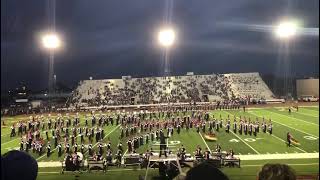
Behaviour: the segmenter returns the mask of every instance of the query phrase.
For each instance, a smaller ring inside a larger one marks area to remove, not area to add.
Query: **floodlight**
[[[296,35],[297,33],[297,29],[298,27],[296,23],[292,21],[284,21],[286,22],[282,22],[276,27],[275,32],[276,36],[280,38],[287,39],[292,37]]]
[[[161,45],[165,47],[169,47],[172,46],[175,40],[175,33],[173,29],[169,28],[166,28],[159,31],[158,36],[158,40],[160,44]]]
[[[58,35],[54,33],[47,33],[49,34],[45,34],[42,38],[42,43],[44,47],[44,48],[52,50],[52,49],[56,49],[60,47],[61,43],[60,39]]]

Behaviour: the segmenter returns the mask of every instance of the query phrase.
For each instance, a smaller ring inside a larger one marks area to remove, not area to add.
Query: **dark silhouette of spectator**
[[[33,157],[26,153],[21,151],[14,150],[8,152],[1,156],[1,179],[4,180],[36,180],[38,171],[38,166],[37,162]]]
[[[213,165],[206,162],[204,162],[194,167],[188,171],[186,176],[185,180],[229,180],[229,178],[217,168]]]
[[[295,173],[293,169],[287,165],[283,164],[265,164],[262,168],[258,175],[258,180],[296,180],[296,177]]]

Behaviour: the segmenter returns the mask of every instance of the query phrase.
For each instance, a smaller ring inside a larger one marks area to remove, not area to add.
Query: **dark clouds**
[[[90,76],[97,78],[119,78],[123,75],[142,76],[159,75],[163,73],[161,50],[155,45],[154,38],[156,30],[162,23],[165,15],[165,0],[141,0],[137,1],[119,0],[56,0],[56,29],[63,35],[65,45],[62,51],[56,55],[55,66],[58,81],[74,86],[80,79],[86,79]],[[299,17],[307,27],[319,27],[319,1],[277,0],[268,1],[264,0],[173,0],[172,22],[178,30],[178,43],[170,53],[171,65],[171,73],[176,74],[183,74],[190,70],[197,73],[228,72],[240,72],[257,71],[265,74],[274,73],[277,65],[278,45],[270,33],[264,32],[251,31],[244,28],[229,28],[222,25],[228,23],[271,25],[288,13],[295,17]],[[21,1],[17,0],[6,0],[1,2],[1,89],[15,87],[19,81],[23,81],[33,88],[43,88],[47,86],[48,72],[47,56],[38,46],[37,37],[39,33],[48,27],[47,6],[44,0]],[[294,74],[319,75],[319,50],[319,37],[298,37],[291,47],[291,61]]]

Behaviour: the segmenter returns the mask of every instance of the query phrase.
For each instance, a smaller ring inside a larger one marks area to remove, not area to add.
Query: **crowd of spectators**
[[[82,81],[74,92],[70,103],[75,106],[89,106],[112,105],[152,104],[161,103],[199,102],[235,100],[242,101],[250,101],[250,99],[259,99],[274,98],[273,94],[261,78],[258,73],[241,73],[237,74],[218,74],[204,75],[182,76],[160,77],[132,78],[105,80],[88,80]]]

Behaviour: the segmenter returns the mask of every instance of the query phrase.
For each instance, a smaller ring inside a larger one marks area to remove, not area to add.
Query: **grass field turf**
[[[203,149],[207,147],[214,151],[216,143],[220,143],[222,150],[234,149],[236,155],[259,154],[274,154],[297,153],[319,153],[319,107],[300,107],[298,112],[293,111],[289,116],[287,108],[269,108],[247,109],[246,113],[241,110],[216,110],[209,113],[217,118],[221,115],[224,120],[229,115],[232,123],[234,117],[244,116],[249,117],[254,121],[258,116],[260,123],[263,116],[267,121],[271,117],[273,124],[273,134],[264,133],[260,132],[256,137],[248,135],[242,135],[225,132],[224,127],[217,132],[218,138],[217,142],[204,141],[195,129],[191,129],[187,132],[183,129],[180,134],[175,133],[168,141],[178,141],[185,146],[187,152],[192,154],[195,150],[197,145],[200,145]],[[319,159],[304,159],[280,160],[270,160],[260,161],[254,160],[246,161],[242,161],[242,165],[251,164],[256,166],[249,166],[238,169],[236,168],[223,168],[223,171],[233,179],[254,179],[261,165],[267,162],[273,161],[291,164],[298,174],[314,174],[318,173],[319,167]],[[1,155],[11,149],[19,147],[20,138],[9,138],[10,128],[10,122],[17,121],[21,118],[29,118],[22,116],[17,117],[10,117],[10,119],[5,119],[7,127],[1,127]],[[105,175],[101,175],[89,176],[97,180],[106,176],[110,179],[118,179],[117,177],[124,179],[140,174],[144,174],[143,170],[135,171],[126,171],[119,173],[117,170],[109,172]],[[112,148],[115,149],[119,141],[120,127],[114,126],[104,126],[106,136],[103,141],[107,142],[109,139],[112,143]],[[57,178],[70,179],[74,179],[74,175],[60,175],[49,173],[40,173],[43,172],[49,172],[51,168],[40,168],[39,179],[52,179]],[[301,145],[297,147],[287,147],[285,143],[287,131],[289,132],[299,141]],[[30,153],[40,162],[60,161],[55,150],[49,158],[45,156],[40,156]],[[144,145],[138,149],[138,152],[144,152],[152,146]],[[82,174],[79,179],[85,179],[89,175]],[[125,151],[126,151],[126,139],[122,139]],[[84,115],[81,113],[81,123],[84,124]],[[157,175],[157,171],[153,172],[148,175]]]

